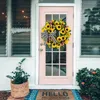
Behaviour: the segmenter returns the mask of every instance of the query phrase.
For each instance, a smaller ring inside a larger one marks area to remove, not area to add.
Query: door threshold
[[[30,85],[30,87],[29,85],[30,89],[78,89],[80,88],[76,85]]]

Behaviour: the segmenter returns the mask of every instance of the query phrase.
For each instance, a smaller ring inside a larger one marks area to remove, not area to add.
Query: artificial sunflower
[[[59,25],[59,21],[55,21],[54,25],[55,23],[55,25]]]
[[[58,42],[56,45],[57,50],[58,49],[60,48],[60,44]]]
[[[48,22],[45,26],[45,27],[48,31],[50,28],[50,24]]]
[[[56,28],[59,32],[61,29],[61,25],[56,25]]]
[[[72,34],[68,32],[67,34],[66,32],[66,36],[68,39],[71,35]]]
[[[68,44],[69,40],[65,40],[65,44]]]
[[[69,26],[66,26],[65,29],[66,32],[70,32],[71,30]]]
[[[56,43],[52,43],[52,48],[56,48]]]
[[[48,30],[48,32],[49,34],[54,32],[55,29],[54,28],[50,28],[50,30]]]
[[[61,36],[63,42],[66,38],[66,36]]]
[[[62,37],[58,36],[60,37],[57,37],[57,41],[60,42],[62,41]]]
[[[60,24],[63,26],[65,26],[65,22],[61,20],[60,19]]]
[[[46,43],[50,49],[51,46],[51,43],[49,42]]]
[[[46,31],[46,28],[44,26],[41,31],[42,33]]]
[[[64,27],[61,31],[60,29],[60,33],[63,35],[65,35],[65,32]]]

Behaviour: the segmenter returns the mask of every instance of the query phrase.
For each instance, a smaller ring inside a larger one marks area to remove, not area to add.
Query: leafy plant
[[[90,70],[86,68],[84,68],[80,70],[79,71],[77,74],[76,79],[80,88],[80,91],[79,92],[84,95],[91,97],[91,100],[100,100],[100,69],[97,68],[96,70],[90,69]]]
[[[18,63],[19,65],[20,66],[16,67],[15,71],[10,72],[14,75],[7,75],[8,78],[10,78],[13,84],[21,84],[28,81],[28,78],[30,75],[24,71],[21,67],[23,63],[25,60],[25,58],[24,58]]]

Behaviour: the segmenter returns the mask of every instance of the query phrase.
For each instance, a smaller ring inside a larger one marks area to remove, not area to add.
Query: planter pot
[[[27,82],[20,84],[13,84],[11,81],[11,96],[15,98],[19,98],[27,96],[29,92],[29,83]]]

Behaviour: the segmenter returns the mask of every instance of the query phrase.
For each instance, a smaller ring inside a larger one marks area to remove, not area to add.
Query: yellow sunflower
[[[44,26],[41,31],[42,33],[46,31],[46,28]]]
[[[68,39],[71,35],[72,34],[68,32],[67,34],[66,32],[66,36]]]
[[[48,22],[45,26],[45,27],[48,31],[50,28],[50,24]]]
[[[63,27],[65,24],[65,22],[61,20],[60,19],[60,23]]]
[[[52,23],[54,23],[54,20],[52,20]]]
[[[60,48],[60,44],[57,43],[56,46],[57,50],[58,49]]]
[[[58,36],[60,37],[57,37],[57,41],[60,42],[62,41],[62,37]]]
[[[66,26],[65,29],[66,32],[70,32],[71,30],[69,26]]]
[[[65,40],[65,44],[68,44],[69,40]]]
[[[65,33],[64,27],[61,31],[60,29],[60,32],[63,36]]]
[[[55,29],[54,28],[50,28],[50,30],[48,30],[48,32],[49,34],[54,32]]]
[[[56,29],[60,31],[61,29],[61,25],[56,25]]]
[[[66,38],[66,36],[61,36],[63,42]]]
[[[51,43],[49,42],[46,43],[50,49],[51,46]]]
[[[59,25],[59,21],[55,21],[54,23],[55,25]]]
[[[52,43],[52,48],[56,48],[56,43]]]

